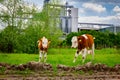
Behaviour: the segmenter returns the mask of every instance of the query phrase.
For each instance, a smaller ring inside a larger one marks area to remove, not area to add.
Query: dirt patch
[[[32,61],[30,62],[29,62],[25,64],[16,65],[12,65],[4,63],[0,63],[0,80],[25,80],[23,79],[28,80],[51,80],[55,79],[54,80],[58,79],[61,80],[65,80],[70,79],[68,80],[84,79],[88,79],[86,80],[90,79],[94,80],[98,79],[102,80],[101,79],[107,80],[112,79],[116,80],[120,79],[120,64],[116,64],[115,66],[111,67],[108,66],[104,64],[99,63],[97,64],[93,64],[90,62],[89,62],[84,65],[82,65],[71,67],[59,64],[56,68],[57,68],[57,71],[54,71],[52,65],[47,63],[41,63]],[[24,72],[26,70],[30,70],[32,71],[28,74],[23,73],[21,76],[21,74],[13,73],[15,71],[22,71]]]
[[[57,68],[59,71],[82,71],[86,72],[90,71],[97,72],[104,72],[102,71],[107,72],[120,72],[120,64],[115,65],[114,67],[110,67],[104,64],[99,63],[97,64],[93,64],[90,62],[86,63],[85,65],[81,65],[73,67],[69,67],[64,65],[58,65]]]
[[[16,74],[12,75],[0,75],[0,80],[92,80],[90,79],[95,80],[120,80],[120,72],[119,74],[117,73],[112,72],[110,73],[98,72],[91,75],[86,73],[84,75],[78,74],[68,73],[64,73],[67,75],[63,75],[59,76],[61,75],[51,76],[47,76],[49,75],[44,76],[40,74],[28,75],[27,76],[21,75],[14,75]]]
[[[43,71],[47,70],[48,71],[52,71],[53,69],[51,64],[44,63],[34,62],[36,61],[32,61],[30,62],[29,62],[25,64],[16,65],[12,65],[4,63],[0,63],[0,68],[5,68],[5,70],[18,70],[23,71],[27,69],[34,71]]]

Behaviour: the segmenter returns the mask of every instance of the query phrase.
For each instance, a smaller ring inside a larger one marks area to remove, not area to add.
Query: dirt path
[[[57,76],[52,75],[46,76],[47,74],[46,75],[44,74],[45,75],[41,74],[39,74],[35,73],[37,74],[23,75],[14,75],[16,74],[12,75],[0,75],[0,80],[120,80],[120,73],[113,72],[109,73],[102,72],[98,72],[96,73],[91,74],[93,75],[87,74],[83,74],[85,75],[79,74],[77,74],[67,73],[63,75],[55,75]]]

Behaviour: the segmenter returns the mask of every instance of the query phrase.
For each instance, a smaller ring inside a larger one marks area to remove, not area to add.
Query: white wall
[[[71,14],[72,20],[71,24],[72,22],[71,27],[71,32],[77,32],[78,30],[78,8],[71,8]]]

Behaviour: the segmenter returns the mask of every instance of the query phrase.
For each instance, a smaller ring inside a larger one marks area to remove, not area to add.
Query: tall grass
[[[50,49],[48,51],[47,59],[47,63],[49,63],[53,65],[53,67],[55,67],[59,64],[61,64],[69,66],[73,66],[82,65],[82,59],[81,55],[78,57],[75,63],[72,62],[74,58],[74,55],[76,51],[76,49],[62,49],[64,48],[60,49],[61,48],[57,49],[54,48]],[[96,50],[95,51],[95,56],[93,61],[94,65],[96,63],[100,63],[107,64],[109,66],[114,66],[116,64],[120,64],[120,53],[118,53],[116,49],[112,49],[106,48],[108,49]],[[11,64],[24,64],[30,61],[38,61],[39,57],[39,54],[33,53],[35,54],[18,53],[20,54],[16,53],[18,54],[15,53],[11,54],[4,53],[0,53],[0,62],[3,62]],[[85,63],[86,63],[92,60],[92,56],[91,55],[87,55],[87,57],[85,61]]]

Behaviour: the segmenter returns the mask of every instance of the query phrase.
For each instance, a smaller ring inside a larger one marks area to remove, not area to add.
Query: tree
[[[2,2],[1,3],[2,6],[0,16],[1,18],[0,19],[3,23],[7,25],[6,27],[5,25],[5,29],[0,32],[1,37],[0,38],[0,51],[7,52],[18,52],[20,48],[19,48],[21,43],[19,42],[21,35],[22,34],[25,27],[26,27],[25,23],[26,25],[25,21],[27,20],[28,22],[30,18],[31,15],[32,17],[33,12],[36,12],[35,8],[33,5],[32,7],[25,3],[21,0],[5,0]]]
[[[3,0],[0,0],[1,3]]]
[[[59,24],[59,20],[60,8],[56,8],[56,7],[51,8],[51,6],[47,4],[48,5],[44,6],[43,10],[40,12],[35,9],[37,9],[36,6],[32,6],[32,8],[28,6],[24,5],[25,4],[21,1],[23,0],[16,0],[16,2],[13,1],[15,0],[4,0],[7,1],[9,1],[9,3],[7,2],[6,3],[4,2],[5,6],[6,6],[11,9],[10,12],[8,9],[7,12],[4,9],[1,15],[3,16],[1,20],[8,25],[0,34],[1,38],[0,44],[0,48],[5,47],[4,49],[0,49],[0,50],[8,52],[13,52],[36,53],[38,51],[37,46],[37,40],[44,36],[51,40],[51,45],[53,46],[57,46],[59,43],[59,37],[63,34],[58,26]],[[7,44],[11,44],[13,46],[11,50],[7,51],[10,45]],[[12,4],[15,4],[13,5],[17,7],[15,7],[14,8]],[[24,23],[26,19],[26,23],[24,25]],[[3,41],[6,44],[2,44]],[[9,7],[6,5],[10,4]],[[11,33],[11,34],[8,33],[12,32]],[[10,35],[9,36],[9,37],[6,36]],[[4,39],[8,38],[7,39],[7,40]],[[10,6],[11,4],[12,6]],[[53,14],[54,12],[54,16]],[[17,4],[19,5],[16,5]],[[11,11],[12,10],[12,13]]]
[[[22,0],[3,0],[5,1],[1,2],[1,5],[4,7],[1,9],[0,18],[1,16],[1,21],[5,23],[3,24],[5,24],[10,27],[10,26],[13,27],[17,27],[18,28],[24,26],[23,23],[26,24],[24,22],[30,18],[30,17],[33,13],[34,11],[35,13],[35,9],[32,5],[32,7],[30,6]]]
[[[30,25],[35,27],[39,26],[40,27],[38,33],[37,31],[38,35],[38,39],[43,36],[45,36],[49,39],[51,40],[51,45],[55,45],[54,46],[58,45],[59,38],[62,34],[62,32],[59,26],[60,20],[60,10],[62,10],[54,5],[59,4],[59,1],[61,0],[51,0],[51,2],[44,5],[43,10],[42,8],[42,12],[34,14],[33,19],[30,23]]]

